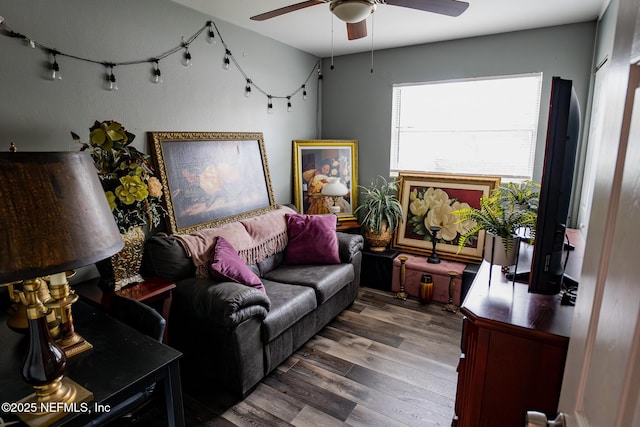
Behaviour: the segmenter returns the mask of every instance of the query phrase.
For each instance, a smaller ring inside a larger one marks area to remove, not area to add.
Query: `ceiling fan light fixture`
[[[331,0],[330,9],[333,14],[341,20],[347,23],[357,23],[362,21],[375,11],[376,7],[376,3],[374,1],[366,0]]]

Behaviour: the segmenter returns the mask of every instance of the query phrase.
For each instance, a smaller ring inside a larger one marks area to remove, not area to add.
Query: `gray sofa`
[[[171,279],[176,281],[168,327],[169,344],[184,353],[181,373],[187,390],[199,384],[207,388],[223,388],[242,398],[252,391],[259,381],[274,369],[356,299],[359,288],[363,241],[362,236],[337,232],[340,258],[341,263],[328,265],[284,265],[284,251],[277,252],[250,266],[263,282],[266,292],[234,282],[219,282],[209,279],[195,277],[196,267],[178,240],[171,236],[157,236],[148,240],[145,247],[144,274]]]

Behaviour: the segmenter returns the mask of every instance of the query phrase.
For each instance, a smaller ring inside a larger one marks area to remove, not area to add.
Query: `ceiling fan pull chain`
[[[373,74],[374,70],[374,39],[375,27],[374,23],[375,19],[375,15],[372,14],[371,17],[371,64],[370,73]]]
[[[331,61],[330,70],[334,70],[334,21],[334,15],[332,15],[331,20]]]

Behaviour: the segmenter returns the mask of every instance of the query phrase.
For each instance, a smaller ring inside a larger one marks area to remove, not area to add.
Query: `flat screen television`
[[[565,232],[569,209],[577,148],[580,131],[580,107],[571,80],[566,80],[553,76],[543,171],[542,175],[535,240],[528,288],[530,293],[554,295],[560,292],[565,281],[563,257],[565,242]]]

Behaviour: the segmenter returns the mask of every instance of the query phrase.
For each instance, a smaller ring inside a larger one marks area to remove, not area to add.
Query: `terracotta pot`
[[[510,249],[508,252],[506,248],[504,238],[498,236],[491,233],[487,232],[485,237],[484,258],[486,261],[491,262],[496,265],[506,266],[510,266],[515,264],[518,249],[520,241],[520,237],[514,236],[510,237],[512,243],[508,245]]]
[[[373,233],[367,226],[365,229],[364,237],[368,247],[370,251],[377,252],[383,252],[389,244],[391,242],[392,234],[385,223],[383,226],[381,233]]]
[[[116,254],[106,259],[95,263],[101,277],[98,285],[104,290],[108,290],[117,291],[130,284],[142,282],[143,280],[140,274],[140,270],[142,261],[145,237],[142,227],[134,227],[126,233],[121,235],[124,242],[124,248]]]

